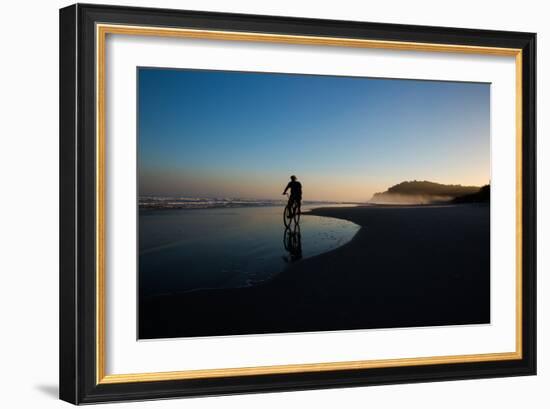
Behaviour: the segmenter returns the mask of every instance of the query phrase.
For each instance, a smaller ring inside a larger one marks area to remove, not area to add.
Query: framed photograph
[[[535,34],[527,33],[75,4],[60,11],[60,398],[74,404],[115,401],[526,375],[536,374],[535,293],[536,206],[535,177]]]

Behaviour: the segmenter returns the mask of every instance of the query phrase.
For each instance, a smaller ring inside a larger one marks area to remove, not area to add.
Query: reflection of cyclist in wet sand
[[[283,195],[285,195],[290,188],[290,194],[287,206],[288,208],[292,209],[294,204],[296,205],[297,213],[300,214],[301,210],[302,191],[302,187],[301,183],[297,181],[297,177],[294,175],[290,177],[291,181],[287,185],[284,190]],[[294,216],[290,214],[286,217],[291,218]]]
[[[302,258],[302,251],[301,236],[299,224],[296,224],[293,228],[289,227],[286,228],[284,234],[284,244],[285,250],[289,252],[288,256],[283,257],[284,260],[289,263],[297,261]]]

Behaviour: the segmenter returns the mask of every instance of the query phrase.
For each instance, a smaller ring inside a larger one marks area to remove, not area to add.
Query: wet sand
[[[490,220],[489,205],[466,204],[433,206],[379,206],[326,208],[314,209],[311,214],[348,220],[362,226],[354,238],[344,246],[312,258],[298,261],[271,280],[252,287],[218,290],[206,290],[141,298],[139,308],[139,339],[156,338],[362,329],[490,323]]]

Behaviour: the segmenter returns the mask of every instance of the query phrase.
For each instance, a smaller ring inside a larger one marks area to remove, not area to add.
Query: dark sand
[[[388,206],[315,209],[312,214],[351,220],[362,227],[351,242],[333,251],[294,263],[273,279],[253,287],[222,290],[203,290],[140,299],[139,338],[156,338],[363,329],[488,323],[490,319],[490,222],[489,205],[468,204],[433,206]]]

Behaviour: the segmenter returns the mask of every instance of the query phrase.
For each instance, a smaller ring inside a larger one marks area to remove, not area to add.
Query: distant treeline
[[[449,185],[426,181],[418,181],[414,180],[400,183],[391,187],[386,192],[375,193],[370,201],[371,203],[402,204],[418,204],[441,203],[459,203],[488,202],[490,197],[489,193],[490,189],[488,185],[482,187],[476,186]]]
[[[471,203],[490,202],[490,185],[485,185],[480,188],[477,192],[466,195],[460,196],[453,199],[453,203]]]

